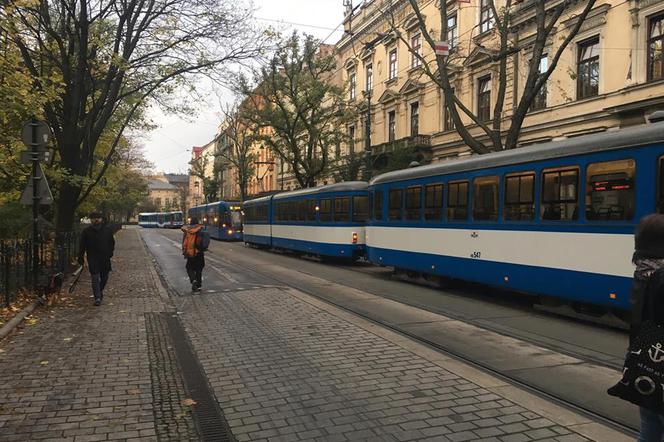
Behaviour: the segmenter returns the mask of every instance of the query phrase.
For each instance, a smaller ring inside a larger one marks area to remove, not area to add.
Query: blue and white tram
[[[364,255],[364,227],[368,214],[369,204],[366,182],[345,182],[318,187],[286,192],[245,202],[245,243],[287,250],[318,256],[354,259]]]
[[[183,213],[180,211],[172,211],[170,212],[139,213],[138,220],[138,225],[147,228],[178,228],[183,226]]]
[[[369,186],[372,202],[372,215],[366,229],[368,258],[372,263],[418,273],[455,278],[578,303],[605,306],[619,311],[628,309],[632,273],[633,231],[639,219],[664,207],[664,122],[575,138],[507,151],[387,173],[373,178]]]
[[[219,201],[212,203],[206,204],[193,207],[188,210],[188,223],[194,215],[198,217],[200,224],[204,225],[211,238],[229,241],[238,241],[243,239],[243,229],[242,206],[240,202]]]

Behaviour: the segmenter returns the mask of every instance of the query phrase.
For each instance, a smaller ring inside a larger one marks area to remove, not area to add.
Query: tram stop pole
[[[32,192],[32,216],[33,220],[32,231],[32,240],[33,238],[32,250],[33,289],[36,288],[38,284],[39,268],[40,264],[39,255],[39,241],[38,223],[40,198],[39,187],[41,178],[38,173],[39,165],[39,145],[37,129],[38,123],[36,119],[32,117],[31,122],[31,144],[30,148],[32,156],[32,179],[33,183]]]

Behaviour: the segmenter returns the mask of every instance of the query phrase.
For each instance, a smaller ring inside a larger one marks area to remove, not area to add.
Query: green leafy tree
[[[67,178],[59,182],[60,191],[57,203],[57,227],[63,231],[71,226],[76,209],[100,181],[111,164],[111,160],[126,128],[134,121],[136,114],[151,104],[158,104],[170,110],[182,109],[182,105],[172,98],[177,87],[190,84],[194,75],[203,74],[223,79],[227,76],[224,66],[254,57],[261,49],[262,35],[252,31],[249,9],[235,1],[223,0],[175,0],[160,2],[137,0],[100,0],[93,2],[82,0],[3,0],[0,16],[0,29],[18,50],[21,56],[21,64],[29,75],[28,87],[47,98],[39,110],[53,131],[61,168]],[[99,140],[109,131],[108,123],[116,118],[108,150],[101,160],[98,154]],[[57,93],[52,97],[50,92],[55,84]]]
[[[214,173],[210,177],[206,172],[210,159],[208,156],[204,156],[190,161],[190,169],[189,174],[199,178],[203,184],[203,193],[206,203],[212,202],[218,200],[220,186],[219,175]]]
[[[334,55],[327,46],[323,46],[311,36],[306,35],[302,39],[295,33],[284,42],[266,67],[255,73],[256,86],[252,85],[244,78],[240,78],[240,89],[246,98],[246,117],[255,129],[256,140],[264,144],[287,165],[302,188],[314,186],[317,179],[328,172],[330,148],[345,140],[347,136],[345,126],[353,117],[353,111],[347,106],[343,87],[335,83],[332,78],[337,69]]]
[[[255,131],[250,122],[244,113],[241,106],[237,105],[233,106],[227,106],[223,111],[224,117],[223,130],[218,140],[217,153],[216,155],[221,169],[226,168],[233,170],[236,176],[242,202],[246,198],[249,181],[255,170],[254,163],[256,156],[252,151],[252,147],[255,141],[254,135]]]

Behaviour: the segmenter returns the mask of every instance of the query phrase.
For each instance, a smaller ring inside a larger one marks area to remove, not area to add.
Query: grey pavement
[[[358,440],[515,441],[543,440],[560,441],[622,441],[628,438],[596,422],[533,395],[391,331],[286,286],[249,273],[240,275],[209,259],[204,292],[191,295],[183,286],[184,270],[177,267],[177,245],[159,240],[159,233],[125,229],[119,235],[115,267],[102,308],[93,307],[85,284],[73,300],[38,314],[37,321],[0,344],[0,440],[201,440],[206,431],[202,400],[192,401],[208,388],[218,407],[216,417],[236,440],[298,440],[353,441]],[[171,294],[167,295],[138,236],[142,235],[162,266]],[[203,384],[195,382],[197,375],[203,376]]]

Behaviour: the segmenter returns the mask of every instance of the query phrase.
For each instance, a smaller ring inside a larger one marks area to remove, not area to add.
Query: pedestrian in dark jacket
[[[182,247],[183,254],[186,259],[186,270],[192,287],[192,291],[200,291],[202,286],[202,272],[205,265],[204,250],[200,246],[204,226],[199,224],[198,218],[192,217],[189,225],[182,227],[183,234]]]
[[[103,291],[106,285],[111,268],[111,257],[113,256],[115,243],[112,230],[103,224],[103,219],[100,213],[94,212],[89,215],[91,221],[91,225],[85,228],[81,234],[78,261],[81,266],[84,262],[84,255],[87,255],[88,268],[91,275],[92,287],[94,299],[94,305],[99,306],[103,298]]]
[[[633,261],[636,266],[633,283],[632,296],[632,323],[631,338],[635,337],[642,322],[651,320],[660,325],[664,325],[664,271],[658,271],[664,268],[664,214],[652,214],[643,218],[637,227],[635,233],[635,252],[633,256]],[[638,442],[659,442],[664,440],[664,416],[646,408],[640,406],[641,426]]]

